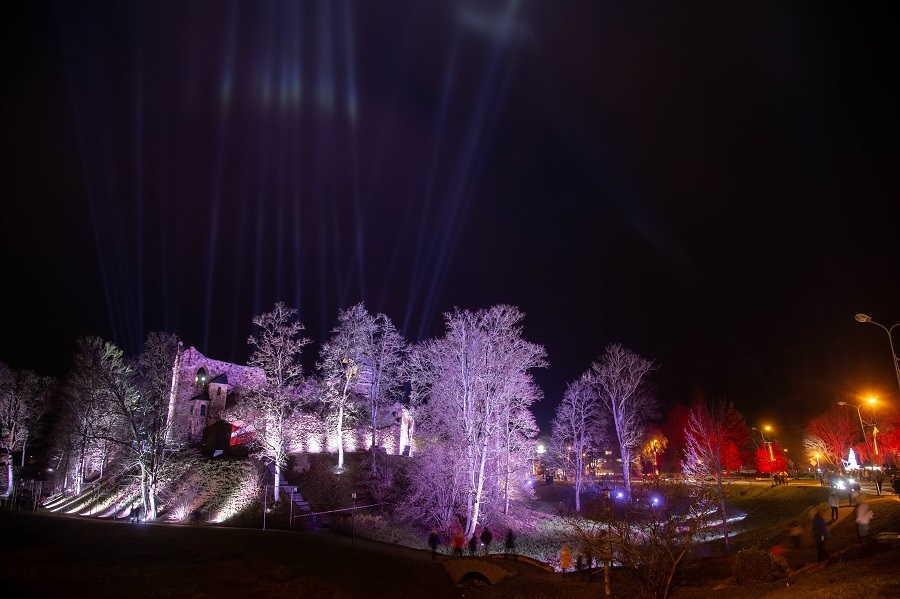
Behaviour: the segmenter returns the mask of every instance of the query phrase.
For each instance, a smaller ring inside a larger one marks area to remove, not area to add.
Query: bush
[[[732,567],[732,573],[739,583],[754,585],[765,584],[784,576],[783,569],[769,551],[757,547],[741,550],[735,556]]]

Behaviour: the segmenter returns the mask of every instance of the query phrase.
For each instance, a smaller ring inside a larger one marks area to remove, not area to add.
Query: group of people
[[[484,527],[481,532],[480,537],[474,532],[467,544],[463,531],[458,531],[452,539],[451,544],[454,556],[462,557],[464,548],[468,543],[469,555],[473,556],[478,553],[479,539],[483,550],[484,557],[490,555],[490,546],[493,540],[493,536],[488,527]],[[441,539],[437,529],[433,529],[428,540],[428,544],[432,552],[432,559],[435,560],[441,543]],[[504,557],[510,554],[515,555],[516,539],[513,531],[509,528],[504,543]]]
[[[773,486],[778,485],[788,485],[788,472],[775,472],[772,474],[773,480]]]
[[[831,511],[831,519],[827,522],[819,511],[813,516],[812,533],[816,546],[818,562],[822,562],[830,557],[826,547],[826,543],[830,535],[828,525],[839,519],[839,500],[836,492],[832,490],[828,501]],[[867,537],[870,523],[873,516],[873,512],[869,503],[864,500],[858,500],[859,491],[852,491],[855,496],[851,495],[851,506],[855,504],[855,521],[857,538],[861,540]]]

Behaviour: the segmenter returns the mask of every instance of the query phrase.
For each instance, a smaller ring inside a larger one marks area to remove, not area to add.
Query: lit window
[[[200,367],[195,376],[195,385],[199,387],[203,387],[207,384],[208,374],[208,370],[204,367]]]

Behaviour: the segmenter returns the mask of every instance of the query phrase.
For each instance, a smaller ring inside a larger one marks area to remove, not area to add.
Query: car
[[[829,482],[831,487],[838,490],[856,491],[860,491],[861,488],[859,482],[855,478],[839,476],[840,477],[832,477]]]

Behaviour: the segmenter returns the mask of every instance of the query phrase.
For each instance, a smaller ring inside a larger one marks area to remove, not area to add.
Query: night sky
[[[544,432],[563,389],[615,340],[660,364],[652,380],[662,404],[687,403],[697,390],[734,401],[752,426],[771,424],[786,447],[799,449],[798,428],[831,404],[873,393],[896,405],[900,400],[885,331],[853,320],[859,311],[888,326],[900,320],[900,243],[898,239],[900,14],[888,4],[828,6],[769,3],[447,2],[323,2],[26,3],[2,10],[2,100],[0,106],[3,296],[1,361],[61,377],[67,372],[78,336],[98,335],[135,354],[148,331],[168,330],[212,358],[245,363],[252,318],[280,300],[297,309],[313,341],[304,361],[311,367],[340,310],[363,300],[371,312],[385,312],[411,341],[442,333],[442,312],[510,303],[525,311],[524,338],[546,346],[551,366],[535,375],[546,397],[535,409]]]

